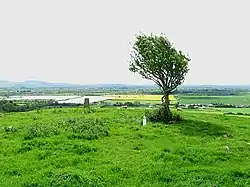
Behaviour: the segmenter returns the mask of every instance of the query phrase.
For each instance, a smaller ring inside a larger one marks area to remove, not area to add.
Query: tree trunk
[[[164,96],[162,98],[163,112],[164,116],[167,121],[171,121],[172,118],[172,114],[169,107],[170,103],[169,97],[169,93],[164,93]]]

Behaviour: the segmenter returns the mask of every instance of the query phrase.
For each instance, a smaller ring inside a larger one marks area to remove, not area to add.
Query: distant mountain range
[[[33,80],[29,80],[20,82],[16,82],[0,80],[0,88],[14,88],[18,89],[23,88],[156,88],[157,86],[153,84],[142,85],[124,84],[89,84],[83,85],[79,84],[63,83],[56,83],[41,81]],[[180,88],[233,88],[250,89],[250,85],[185,85],[185,84],[180,86]]]
[[[0,80],[0,88],[124,88],[130,87],[149,88],[153,87],[151,88],[157,87],[154,85],[141,85],[123,84],[91,84],[83,85],[79,84],[61,83],[54,83],[42,81],[32,80],[23,81],[21,82],[3,81]]]
[[[74,86],[73,84],[61,83],[51,83],[42,81],[38,81],[28,80],[27,81],[19,82],[4,81],[0,81],[0,87],[3,88],[31,88],[48,87],[70,87]]]

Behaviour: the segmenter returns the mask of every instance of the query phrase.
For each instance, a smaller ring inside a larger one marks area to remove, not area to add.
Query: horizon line
[[[40,82],[54,84],[63,84],[80,85],[129,85],[146,86],[146,85],[150,86],[154,86],[159,87],[153,83],[152,84],[148,83],[78,83],[66,82],[48,81],[33,79],[27,79],[25,80],[19,81],[1,80],[0,81],[1,82],[21,83],[30,82]],[[199,83],[194,84],[196,83],[189,84],[191,83],[184,83],[178,86],[250,86],[250,82],[249,84],[244,84],[238,83],[239,84],[232,83],[234,84],[223,83],[225,84],[217,83],[211,83],[207,84]]]

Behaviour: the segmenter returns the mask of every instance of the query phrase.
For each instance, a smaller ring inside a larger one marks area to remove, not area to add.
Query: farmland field
[[[232,104],[245,104],[250,105],[250,95],[248,94],[244,94],[246,95],[242,95],[224,96],[187,96],[181,95],[179,96],[179,100],[181,104],[192,104],[196,103],[205,104],[217,103]]]
[[[182,123],[168,126],[158,123],[154,124],[150,123],[143,127],[141,122],[145,109],[134,109],[98,108],[90,110],[82,108],[64,108],[60,109],[49,109],[20,113],[0,113],[0,187],[19,186],[136,186],[250,186],[250,119],[234,116],[226,116],[214,113],[205,113],[189,110],[180,112],[185,119]]]
[[[132,95],[127,94],[129,95],[110,95],[111,100],[107,101],[107,102],[111,103],[124,102],[134,102],[136,101],[142,104],[161,104],[161,101],[162,95],[147,95],[143,94],[139,95]],[[173,94],[169,96],[170,102],[172,104],[173,104],[177,101],[176,100]]]
[[[187,112],[192,112],[192,113],[196,112],[201,113],[213,113],[222,114],[230,112],[237,114],[235,113],[245,113],[250,114],[250,108],[199,108],[197,109],[182,109],[185,110]]]
[[[127,100],[123,99],[125,100],[118,100],[120,99],[116,100],[112,99],[107,101],[109,103],[115,103],[119,102],[117,103],[121,102],[125,103],[126,102],[132,102],[132,103],[137,101],[138,102],[142,104],[161,104],[161,101],[159,100],[136,100],[138,99]]]
[[[113,100],[136,100],[141,101],[139,100],[155,101],[161,101],[162,95],[148,95],[142,94],[144,95],[111,95],[110,98],[111,96]],[[171,100],[175,100],[175,99],[174,95],[170,95],[169,98]]]
[[[182,104],[203,104],[220,103],[227,104],[246,105],[250,105],[250,96],[249,94],[245,94],[243,95],[221,96],[194,96],[180,95],[179,94],[178,99],[173,95],[169,96],[172,104],[176,103],[177,100]],[[138,101],[141,103],[145,103],[160,104],[162,95],[110,95],[111,99],[112,97],[112,102],[131,102]]]
[[[239,113],[237,112],[246,113],[250,113],[250,108],[218,108],[220,109],[216,109],[221,111],[224,112],[230,112]]]

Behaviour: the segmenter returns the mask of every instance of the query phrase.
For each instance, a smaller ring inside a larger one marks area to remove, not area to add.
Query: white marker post
[[[143,119],[143,126],[146,126],[146,116],[144,116]]]

